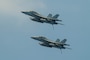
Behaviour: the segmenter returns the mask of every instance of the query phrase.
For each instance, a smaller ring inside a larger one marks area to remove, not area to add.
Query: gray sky
[[[90,21],[90,1],[88,0],[52,0],[54,1],[46,0],[21,0],[23,1],[15,0],[0,0],[0,60],[57,60],[55,59],[60,60],[88,60],[90,59],[89,55],[90,56]],[[43,24],[31,21],[29,18],[29,16],[22,14],[21,11],[30,11],[28,10],[33,10],[43,15],[43,16],[47,16],[50,12],[51,13],[54,15],[58,13],[61,16],[58,18],[63,20],[63,22],[62,23],[66,25],[62,25],[64,26],[58,25],[54,26],[55,29],[53,30],[52,26],[49,24]],[[41,46],[38,44],[39,42],[34,40],[29,37],[34,36],[41,36],[41,35],[46,37],[54,41],[58,38],[62,39],[61,40],[65,38],[69,41],[66,42],[72,46],[69,47],[73,49],[71,50],[63,50],[63,54],[61,54],[60,50],[55,48],[49,48]]]

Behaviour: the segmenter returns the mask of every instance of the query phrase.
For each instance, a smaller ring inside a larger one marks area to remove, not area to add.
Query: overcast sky
[[[0,0],[0,60],[89,60],[90,58],[90,0],[20,0],[22,1],[16,0]],[[61,14],[60,15],[58,19],[60,19],[64,21],[61,23],[65,24],[63,26],[59,25],[55,25],[53,31],[52,25],[44,23],[43,24],[41,23],[34,22],[29,19],[29,16],[28,16],[20,12],[23,11],[30,11],[28,10],[32,10],[37,12],[44,16],[46,16],[50,13],[54,14],[53,15],[57,14]],[[44,47],[39,45],[39,41],[36,41],[30,38],[32,36],[44,36],[54,41],[58,38],[60,38],[60,40],[63,40],[65,38],[67,39],[67,43],[71,45],[70,48],[72,48],[72,50],[67,50],[69,49],[62,50],[62,55],[60,49]]]

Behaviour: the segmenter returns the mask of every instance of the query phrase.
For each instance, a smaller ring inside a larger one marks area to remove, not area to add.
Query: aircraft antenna
[[[68,49],[73,50],[71,48],[65,47]]]
[[[54,25],[52,23],[53,31],[54,29]]]
[[[62,55],[62,49],[60,49],[61,53]]]

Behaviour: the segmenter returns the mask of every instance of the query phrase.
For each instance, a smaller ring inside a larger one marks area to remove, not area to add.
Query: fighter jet
[[[66,44],[67,39],[65,39],[61,41],[60,40],[60,39],[55,40],[57,41],[52,41],[49,39],[43,36],[35,36],[31,37],[32,39],[40,41],[39,45],[40,44],[42,46],[48,47],[52,48],[53,47],[61,49],[59,50],[64,49],[72,49],[64,46],[71,46],[68,44]]]
[[[59,16],[59,14],[57,14],[54,16],[51,15],[53,14],[50,14],[46,17],[45,17],[38,13],[34,11],[23,11],[21,12],[32,17],[29,18],[33,21],[39,22],[42,23],[48,23],[54,25],[55,24],[59,24],[64,25],[61,23],[57,23],[56,21],[60,21],[61,22],[62,20],[57,19]]]

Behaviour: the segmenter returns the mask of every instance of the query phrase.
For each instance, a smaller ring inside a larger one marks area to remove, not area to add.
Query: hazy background
[[[90,0],[0,0],[0,60],[89,60],[90,58]],[[61,16],[58,18],[63,20],[63,22],[62,23],[66,25],[62,25],[64,26],[58,25],[54,26],[54,30],[53,31],[52,25],[48,24],[43,24],[31,21],[28,16],[20,12],[23,11],[30,11],[28,10],[33,10],[43,15],[43,16],[47,16],[50,12],[51,13],[54,15],[58,13]],[[72,50],[68,50],[68,49],[62,51],[63,53],[61,54],[60,50],[55,48],[49,48],[41,46],[38,44],[39,42],[34,40],[29,37],[34,36],[41,36],[41,35],[46,37],[54,41],[58,38],[62,39],[61,40],[65,38],[69,41],[66,42],[72,46],[69,47],[73,49]]]

